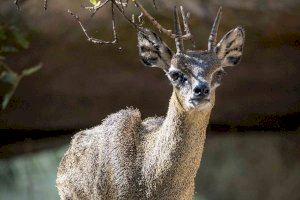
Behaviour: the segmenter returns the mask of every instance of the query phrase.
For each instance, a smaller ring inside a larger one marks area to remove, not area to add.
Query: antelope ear
[[[160,37],[153,32],[147,29],[144,29],[138,32],[138,42],[139,54],[142,62],[145,66],[152,67],[157,67],[161,68],[166,71],[169,69],[171,60],[173,54],[169,47],[162,41]]]
[[[245,37],[245,33],[243,28],[239,27],[238,27],[234,29],[233,29],[226,34],[221,40],[216,47],[215,50],[216,53],[221,62],[221,66],[224,67],[230,66],[234,66],[240,62],[243,50],[243,48]]]

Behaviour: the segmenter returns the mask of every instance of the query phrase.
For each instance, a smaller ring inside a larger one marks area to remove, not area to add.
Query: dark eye
[[[179,72],[173,71],[175,72],[171,72],[170,75],[170,76],[173,81],[176,81],[183,75]]]
[[[172,71],[174,72],[170,72],[169,75],[172,80],[173,81],[174,81],[178,82],[182,84],[186,82],[187,80],[187,79],[184,75],[184,74],[178,71]]]

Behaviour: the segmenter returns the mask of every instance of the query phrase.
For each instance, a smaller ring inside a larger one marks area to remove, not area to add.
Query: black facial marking
[[[142,62],[147,66],[151,66],[151,63],[149,62],[148,61],[146,58],[141,58]]]
[[[166,48],[167,53],[170,55],[172,55],[172,53],[170,49],[168,48]]]
[[[143,63],[147,66],[149,66],[156,65],[158,61],[158,57],[142,57],[141,59]]]
[[[236,51],[241,52],[242,50],[242,46],[240,46],[232,49],[228,49],[229,48],[231,47],[226,47],[228,48],[227,49],[226,51],[224,56],[228,55],[231,51],[232,52]],[[231,45],[230,46],[232,46],[232,42]],[[228,43],[227,45],[228,46]]]
[[[242,51],[242,46],[239,46],[233,49],[231,50],[234,51]]]
[[[141,32],[139,32],[139,37],[140,35],[143,39],[148,40],[148,37],[146,36],[147,35]]]
[[[160,46],[156,44],[154,44],[154,48],[158,51],[160,51]]]
[[[140,46],[140,51],[143,53],[147,51],[152,51],[152,49],[147,46]]]
[[[159,36],[154,32],[151,33],[154,35],[155,39],[156,38],[160,40],[161,40]]]
[[[230,50],[228,50],[226,51],[224,56],[225,56],[230,52],[232,51]]]
[[[158,58],[156,57],[149,57],[147,58],[148,62],[149,62],[153,64],[156,64],[158,60]]]

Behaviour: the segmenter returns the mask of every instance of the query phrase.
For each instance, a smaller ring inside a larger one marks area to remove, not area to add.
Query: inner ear
[[[228,32],[221,40],[216,47],[215,50],[216,53],[221,62],[221,66],[224,67],[230,66],[234,66],[240,62],[243,50],[245,35],[244,29],[240,27],[238,27]]]
[[[169,70],[171,60],[173,55],[172,51],[170,49],[161,39],[158,35],[150,30],[146,29],[142,29],[144,30],[138,32],[138,45],[139,53],[141,61],[145,66],[152,67],[156,67],[161,68],[165,71]]]

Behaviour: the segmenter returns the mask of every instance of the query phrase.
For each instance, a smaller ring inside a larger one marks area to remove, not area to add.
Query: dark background
[[[0,189],[0,199],[41,199],[46,193],[50,199],[58,199],[54,183],[56,170],[59,161],[72,135],[77,131],[99,124],[105,116],[129,105],[140,109],[144,118],[155,115],[165,115],[171,91],[171,87],[161,70],[145,68],[138,59],[136,32],[119,14],[117,23],[121,41],[119,46],[99,46],[87,42],[78,24],[65,10],[71,9],[80,15],[92,35],[105,39],[111,39],[111,27],[108,7],[91,19],[89,13],[80,8],[81,3],[87,5],[89,1],[49,0],[48,10],[44,13],[42,1],[37,0],[27,0],[21,6],[22,10],[18,13],[11,1],[0,2],[0,15],[10,23],[17,24],[26,32],[32,44],[29,49],[9,57],[7,61],[17,71],[40,62],[44,64],[42,70],[23,80],[7,109],[0,112]],[[239,25],[246,29],[246,40],[243,59],[238,66],[228,69],[222,85],[218,90],[216,104],[211,117],[202,166],[197,177],[197,194],[195,198],[212,200],[217,199],[288,199],[295,200],[300,199],[300,109],[300,6],[297,0],[276,1],[272,0],[211,0],[167,1],[157,0],[158,11],[153,8],[150,1],[142,1],[150,12],[165,26],[172,27],[172,6],[177,3],[184,6],[191,14],[191,27],[199,49],[205,49],[213,19],[219,6],[223,5],[223,13],[219,33],[219,39],[229,30]],[[173,42],[167,39],[168,45],[174,47]],[[123,50],[117,50],[120,45]],[[131,11],[137,13],[132,7]]]

